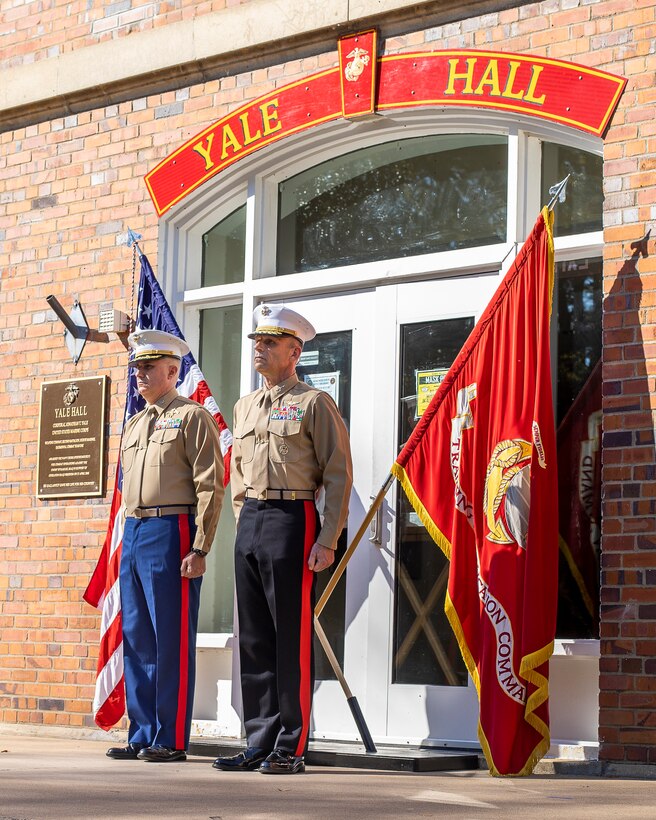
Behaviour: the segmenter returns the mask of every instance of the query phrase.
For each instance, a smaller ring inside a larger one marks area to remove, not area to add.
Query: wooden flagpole
[[[351,557],[370,523],[383,501],[386,494],[394,480],[394,476],[390,473],[373,501],[369,510],[339,563],[335,569],[328,583],[315,607],[314,620],[315,631],[331,666],[342,688],[367,752],[376,753],[377,751],[356,697],[352,693],[326,635],[319,621],[319,617],[345,569]]]
[[[394,480],[394,476],[390,473],[373,501],[371,506],[350,544],[332,575],[328,583],[315,607],[315,617],[319,617],[336,586],[348,563],[370,523],[377,511]]]

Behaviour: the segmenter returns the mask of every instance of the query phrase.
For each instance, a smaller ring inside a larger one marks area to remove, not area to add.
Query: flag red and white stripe
[[[100,636],[96,683],[93,704],[94,721],[106,731],[120,720],[125,710],[125,699],[123,673],[123,652],[119,570],[123,530],[122,493],[117,481],[113,496],[107,533],[97,565],[84,596],[86,602],[101,610]]]

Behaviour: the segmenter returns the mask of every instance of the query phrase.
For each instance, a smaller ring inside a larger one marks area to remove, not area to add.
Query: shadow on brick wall
[[[625,260],[604,303],[603,459],[604,467],[601,570],[600,760],[656,763],[655,731],[651,724],[656,703],[656,692],[647,684],[656,672],[656,654],[653,650],[656,625],[656,455],[650,397],[650,385],[642,328],[649,323],[648,308],[643,306],[643,284],[638,264],[648,256],[649,238],[648,234],[630,246],[631,256]],[[608,423],[611,418],[621,422],[617,425]]]

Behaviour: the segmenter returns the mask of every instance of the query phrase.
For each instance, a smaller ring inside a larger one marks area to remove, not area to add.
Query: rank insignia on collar
[[[297,405],[282,405],[277,407],[273,407],[270,414],[270,420],[302,421],[305,410]]]
[[[182,425],[182,418],[159,418],[155,423],[154,430],[173,429],[179,429]]]

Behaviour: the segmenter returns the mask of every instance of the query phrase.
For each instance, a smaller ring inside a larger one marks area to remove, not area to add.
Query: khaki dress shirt
[[[320,545],[333,549],[346,521],[352,481],[352,465],[348,433],[334,401],[326,393],[304,383],[295,375],[268,390],[262,388],[240,399],[235,406],[231,475],[233,507],[237,520],[247,489],[260,493],[267,489],[281,489],[316,492],[323,485],[325,495],[322,527],[316,540]]]
[[[208,552],[211,548],[224,496],[223,479],[224,473],[218,426],[209,412],[196,402],[181,396],[173,389],[130,419],[126,425],[121,448],[121,460],[123,471],[123,501],[127,517],[138,508],[187,505],[196,509],[196,534],[193,547]]]

